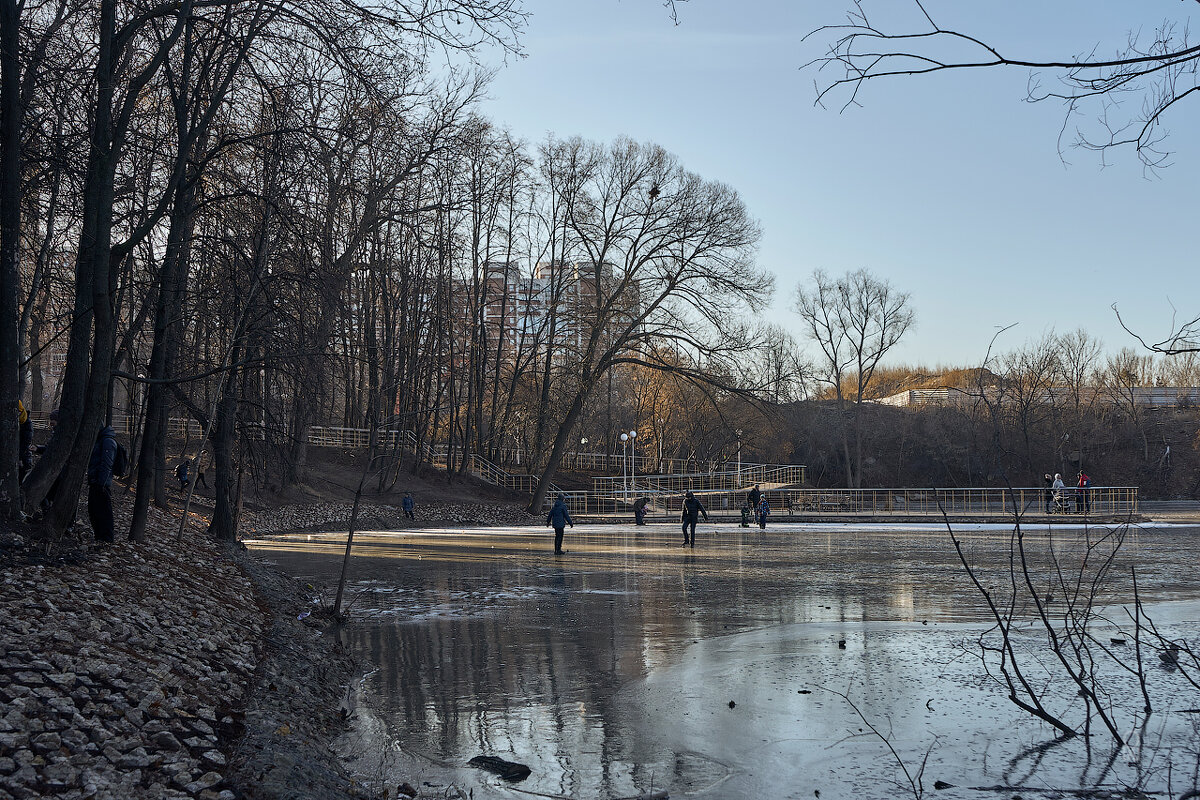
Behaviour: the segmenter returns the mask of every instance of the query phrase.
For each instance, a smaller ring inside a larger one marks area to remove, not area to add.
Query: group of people
[[[98,432],[89,457],[86,473],[87,493],[87,512],[97,542],[111,543],[115,540],[112,484],[115,477],[124,477],[129,471],[130,458],[127,449],[118,442],[115,430],[106,424]],[[19,449],[19,479],[23,481],[33,465],[33,456],[46,453],[47,444],[33,445],[33,426],[31,417],[22,402],[18,401]],[[182,492],[187,488],[196,460],[191,458],[183,458],[173,471]],[[48,511],[59,494],[59,479],[55,480],[41,506],[42,513]],[[49,429],[53,432],[57,426],[60,413],[57,408],[48,414]],[[203,469],[194,473],[198,483],[208,488]]]
[[[771,511],[767,496],[761,492],[757,483],[748,494],[741,510],[741,527],[749,527],[752,514],[760,527],[765,530],[768,517]]]
[[[685,492],[680,519],[682,524],[683,546],[695,548],[696,528],[701,517],[707,522],[709,518],[707,509],[691,490]],[[556,498],[546,519],[546,525],[554,530],[554,554],[563,555],[562,542],[566,527],[573,527],[573,520],[566,502],[565,494],[559,493]],[[761,529],[765,529],[770,510],[769,502],[757,484],[748,494],[741,509],[741,527],[748,527],[752,510]],[[636,525],[645,525],[645,514],[650,499],[640,496],[633,505]]]
[[[1044,494],[1046,514],[1064,513],[1069,510],[1069,499],[1066,485],[1060,473],[1050,474],[1045,472],[1044,477],[1045,490]],[[1075,506],[1074,510],[1085,514],[1090,512],[1090,503],[1089,490],[1091,486],[1090,477],[1081,469],[1077,475],[1077,482],[1074,495]]]

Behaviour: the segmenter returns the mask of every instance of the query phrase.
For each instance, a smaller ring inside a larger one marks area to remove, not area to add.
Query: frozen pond
[[[943,526],[772,525],[768,531],[702,523],[697,549],[682,549],[677,526],[578,526],[567,531],[565,557],[554,558],[549,528],[418,530],[357,536],[349,595],[354,620],[344,639],[367,669],[359,718],[371,744],[362,749],[362,773],[387,783],[457,784],[485,797],[619,798],[665,789],[675,798],[832,798],[913,796],[897,761],[839,691],[886,737],[914,776],[927,752],[925,790],[939,780],[955,787],[936,792],[940,797],[1012,797],[971,787],[1065,788],[1137,786],[1176,794],[1196,784],[1199,694],[1151,657],[1146,679],[1158,706],[1145,729],[1132,726],[1140,692],[1105,698],[1132,745],[1115,754],[1106,734],[1054,743],[1053,729],[1017,709],[984,673],[975,643],[991,623],[985,603],[970,583]],[[1164,634],[1193,640],[1200,627],[1200,528],[1165,526],[1131,531],[1111,568],[1115,588],[1102,596],[1112,625],[1098,628],[1101,640],[1128,640],[1132,595],[1120,596],[1135,565],[1143,604]],[[294,574],[330,587],[335,583],[345,536],[329,534],[251,542],[251,546]],[[974,525],[956,528],[985,588],[1001,593],[1008,579],[1009,529]],[[1040,653],[1025,663],[1055,710],[1068,704],[1045,661],[1045,635],[1027,623],[1014,637],[1021,651]],[[1067,575],[1077,564],[1106,531],[1055,527],[1053,547]],[[464,765],[476,755],[493,755],[530,765],[532,776],[514,785]],[[1031,530],[1026,542],[1036,574],[1048,573],[1045,527]]]

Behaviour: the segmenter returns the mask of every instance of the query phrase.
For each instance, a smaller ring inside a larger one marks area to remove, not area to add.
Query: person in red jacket
[[[1077,489],[1078,493],[1077,506],[1080,511],[1085,514],[1090,512],[1090,500],[1089,496],[1090,482],[1090,477],[1081,469],[1078,473]]]

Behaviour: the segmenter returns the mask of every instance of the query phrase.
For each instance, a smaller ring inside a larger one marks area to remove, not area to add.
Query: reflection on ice
[[[474,755],[493,755],[528,764],[534,771],[521,790],[562,797],[622,797],[658,788],[693,797],[880,797],[902,796],[903,775],[881,741],[835,691],[846,694],[913,769],[930,753],[924,781],[955,784],[938,797],[978,796],[965,787],[998,785],[1073,788],[1088,785],[1132,785],[1163,791],[1171,762],[1175,788],[1196,756],[1195,715],[1159,708],[1147,730],[1129,730],[1131,744],[1117,758],[1101,737],[1054,742],[1051,729],[1018,711],[982,672],[974,645],[989,623],[985,608],[968,583],[944,530],[936,526],[773,526],[766,532],[705,524],[696,550],[678,548],[676,527],[578,526],[568,533],[566,558],[554,559],[547,530],[532,528],[408,532],[356,537],[354,623],[342,633],[364,663],[380,667],[364,680],[364,723],[375,721],[374,742],[396,742],[395,777],[474,786],[476,797],[511,796],[512,790],[463,765]],[[1143,599],[1158,624],[1173,635],[1194,637],[1200,620],[1200,598],[1192,568],[1200,554],[1200,532],[1187,528],[1144,530],[1126,542],[1115,569],[1136,565]],[[339,536],[256,543],[294,574],[330,583],[338,568]],[[961,526],[966,551],[987,586],[1003,586],[1010,532],[998,526]],[[1054,527],[1056,551],[1069,558],[1085,552],[1088,536],[1081,528]],[[1020,630],[1018,646],[1044,655],[1036,630]],[[1126,725],[1137,697],[1109,699]],[[1200,694],[1176,693],[1174,709],[1200,708]],[[1028,542],[1038,560],[1046,536],[1030,530]],[[1106,596],[1114,620],[1129,597]],[[1051,669],[1030,676],[1057,692]],[[1164,685],[1170,676],[1155,666],[1149,682]]]

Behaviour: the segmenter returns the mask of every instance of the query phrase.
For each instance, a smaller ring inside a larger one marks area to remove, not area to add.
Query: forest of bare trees
[[[532,147],[497,128],[477,113],[488,76],[471,65],[480,48],[516,52],[524,15],[514,0],[387,0],[377,3],[270,0],[120,0],[4,2],[3,167],[0,173],[4,283],[0,346],[0,492],[8,518],[34,514],[46,498],[77,498],[97,431],[117,415],[132,418],[128,440],[137,490],[131,537],[142,538],[149,504],[166,504],[169,419],[187,417],[204,429],[215,475],[214,535],[231,538],[239,487],[294,485],[307,479],[309,426],[378,427],[405,433],[380,481],[394,480],[431,441],[459,458],[519,447],[536,456],[522,465],[547,485],[563,452],[586,430],[597,448],[609,447],[639,400],[613,400],[667,387],[676,399],[698,390],[704,404],[770,387],[776,400],[795,377],[783,335],[740,320],[770,300],[771,279],[752,262],[759,231],[735,190],[692,174],[661,148],[624,139],[608,145],[552,137]],[[44,453],[18,487],[17,399],[39,418],[58,408],[57,422]],[[657,432],[644,445],[687,453],[687,425],[659,405]],[[51,530],[69,524],[75,503],[55,501],[46,517]]]
[[[1195,469],[1200,442],[1196,432],[1200,360],[1194,352],[1165,355],[1127,348],[1111,351],[1084,330],[1047,334],[999,348],[979,366],[954,368],[891,365],[876,369],[867,390],[858,419],[845,414],[842,406],[857,399],[858,377],[845,374],[839,403],[836,389],[823,382],[809,401],[781,408],[774,435],[752,428],[754,447],[769,450],[769,458],[808,464],[810,481],[826,486],[845,485],[845,442],[859,440],[867,456],[861,463],[862,486],[1035,486],[1046,471],[1072,475],[1082,468],[1101,484],[1139,486],[1146,497],[1192,496],[1198,488]]]

